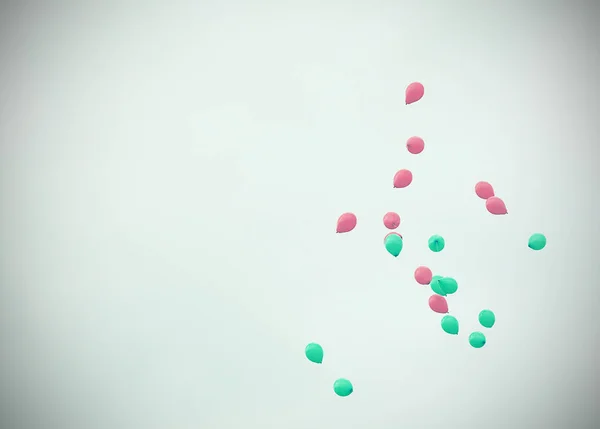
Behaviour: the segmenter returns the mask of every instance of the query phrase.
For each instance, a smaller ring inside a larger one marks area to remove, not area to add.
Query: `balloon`
[[[406,143],[407,150],[412,154],[420,154],[424,149],[424,142],[422,138],[415,136],[413,136],[408,139]]]
[[[428,246],[431,251],[435,252],[439,252],[443,250],[445,246],[445,242],[444,238],[439,235],[434,235],[429,238],[428,242]]]
[[[435,295],[430,296],[429,301],[429,305],[432,310],[437,313],[448,313],[448,305],[446,299],[442,296],[437,294]]]
[[[356,216],[352,213],[344,213],[338,218],[336,233],[344,233],[352,231],[356,226],[357,220]]]
[[[423,97],[424,93],[424,87],[421,83],[417,82],[413,82],[406,88],[405,95],[405,101],[406,105],[408,105],[418,101]]]
[[[432,279],[432,272],[429,268],[424,266],[421,266],[416,269],[414,273],[414,277],[418,284],[425,285],[431,284],[430,283]]]
[[[504,215],[508,213],[506,206],[502,199],[496,196],[492,196],[486,200],[486,207],[489,212],[494,215]]]
[[[353,388],[352,384],[349,380],[341,378],[334,382],[333,388],[335,393],[339,396],[344,397],[349,396],[352,392],[353,394]]]
[[[438,281],[440,287],[445,293],[446,294],[452,294],[456,292],[458,288],[458,284],[457,284],[456,280],[450,277],[444,277],[439,280]]]
[[[475,186],[475,191],[478,197],[486,200],[494,196],[494,191],[492,186],[490,183],[483,181],[479,181]]]
[[[469,338],[469,342],[471,346],[475,348],[479,348],[483,347],[486,343],[486,339],[485,335],[481,332],[474,332],[470,334]]]
[[[391,232],[387,234],[384,238],[384,245],[386,242],[388,237],[392,235],[395,235],[401,238],[402,239],[403,239],[402,235],[396,232]]]
[[[457,335],[459,331],[459,325],[458,320],[454,317],[450,315],[445,315],[441,320],[441,326],[444,331],[449,334],[453,335]]]
[[[446,292],[442,289],[439,281],[442,279],[442,276],[433,276],[431,282],[430,281],[430,286],[433,292],[437,294],[442,296],[446,296]]]
[[[546,238],[543,234],[539,233],[534,234],[529,237],[528,247],[535,251],[541,250],[545,247],[547,242]]]
[[[395,257],[399,255],[402,250],[403,246],[403,239],[399,235],[389,234],[385,241],[385,246],[387,251]]]
[[[384,216],[383,220],[385,227],[389,229],[393,229],[397,228],[400,224],[400,217],[397,213],[393,212],[389,212]]]
[[[479,314],[479,322],[483,327],[487,328],[491,328],[494,326],[495,322],[495,314],[490,310],[482,310]]]
[[[408,186],[412,183],[413,177],[412,172],[406,169],[403,169],[398,171],[395,175],[393,180],[393,184],[394,188],[404,188]]]
[[[321,364],[323,360],[324,353],[322,348],[319,344],[311,343],[306,346],[305,351],[305,355],[310,361],[314,363]]]

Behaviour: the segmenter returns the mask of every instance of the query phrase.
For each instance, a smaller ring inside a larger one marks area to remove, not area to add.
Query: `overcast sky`
[[[57,2],[2,4],[0,11],[0,245],[1,427],[8,429],[300,429],[559,428],[590,429],[600,427],[598,411],[598,261],[599,56],[594,8],[574,2],[505,2],[496,7],[465,1],[205,1],[190,2]],[[457,337],[445,334],[426,302],[432,290],[416,284],[412,274],[419,264],[457,280],[460,289],[447,300],[462,329]],[[400,213],[404,248],[397,260],[384,251],[382,217],[388,210]],[[479,180],[489,181],[508,206],[508,216],[491,216],[473,190]],[[482,350],[469,347],[468,334],[480,328],[476,315],[486,307],[498,316]],[[404,89],[411,81],[421,81],[427,90],[420,103],[404,106]],[[337,217],[348,210],[357,214],[358,226],[349,234],[334,234]],[[318,341],[326,352],[320,367],[305,360],[304,346]],[[392,189],[393,173],[402,168],[413,170],[414,181],[407,189]],[[337,398],[331,385],[340,376],[353,381],[354,394]],[[526,248],[529,235],[536,232],[547,234],[548,246],[539,253]],[[414,134],[425,139],[425,151],[417,156],[407,153],[404,141]],[[429,252],[426,241],[432,233],[444,236],[447,247],[440,253]]]

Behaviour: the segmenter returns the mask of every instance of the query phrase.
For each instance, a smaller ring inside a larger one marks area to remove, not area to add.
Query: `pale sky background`
[[[597,8],[577,1],[505,2],[495,7],[472,1],[210,1],[186,2],[75,2],[3,3],[0,13],[0,238],[1,427],[8,429],[344,429],[598,428],[598,277],[600,273],[598,253],[599,65]],[[459,291],[448,300],[462,327],[458,338],[444,334],[426,302],[432,291],[413,282],[413,270],[421,264],[459,280]],[[389,210],[401,214],[405,248],[396,260],[385,252],[382,216]],[[508,206],[509,216],[492,217],[473,191],[478,180],[489,180]],[[479,328],[476,314],[485,307],[496,311],[497,325],[486,333],[489,343],[479,351],[468,346],[468,333]],[[404,88],[414,80],[425,84],[426,96],[414,106],[403,106]],[[360,218],[355,232],[335,235],[337,217],[350,210]],[[413,170],[414,183],[405,190],[392,190],[392,176],[401,167]],[[325,362],[319,367],[304,358],[305,344],[315,341],[325,348]],[[339,376],[352,380],[356,391],[347,398],[336,397],[331,386]],[[528,236],[536,231],[548,235],[548,247],[538,254],[526,248]],[[423,136],[427,146],[420,156],[409,155],[403,144],[411,135]],[[437,255],[427,250],[427,238],[434,233],[446,237],[447,248]]]

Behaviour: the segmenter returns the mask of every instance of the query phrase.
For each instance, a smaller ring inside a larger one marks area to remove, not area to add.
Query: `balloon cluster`
[[[440,314],[444,314],[441,320],[440,324],[443,331],[451,335],[458,335],[459,331],[459,322],[456,317],[449,314],[449,306],[446,297],[455,293],[458,289],[458,283],[454,278],[434,275],[429,267],[421,266],[414,271],[414,277],[417,283],[421,285],[429,285],[434,294],[430,296],[428,303],[431,310]],[[491,328],[495,323],[495,314],[490,310],[482,310],[479,315],[479,321],[482,326],[486,328]],[[472,347],[476,348],[480,348],[484,346],[486,342],[486,336],[481,332],[477,331],[471,333],[469,337],[469,342]],[[439,251],[431,244],[436,242],[431,239],[437,236],[432,236],[429,241],[431,251]]]
[[[428,302],[430,309],[436,313],[444,315],[440,322],[441,327],[444,332],[451,335],[459,335],[459,321],[449,313],[449,308],[447,297],[457,292],[459,283],[452,277],[433,275],[431,268],[424,266],[419,266],[414,272],[414,278],[419,285],[429,285],[433,293],[429,298]],[[478,197],[484,200],[487,211],[493,215],[507,215],[508,211],[502,198],[497,197],[491,184],[481,180],[475,186],[475,192]],[[384,246],[388,253],[395,257],[399,256],[403,248],[403,236],[393,231],[384,236]],[[349,212],[342,214],[338,219],[336,233],[350,233],[357,225],[357,218],[354,213]],[[424,88],[421,83],[413,82],[405,90],[405,104],[409,105],[418,101],[424,96]],[[413,175],[411,171],[406,169],[400,169],[393,177],[393,188],[406,188],[413,182]],[[323,349],[319,344],[311,343],[306,346],[305,355],[311,362],[319,364],[323,363]],[[413,136],[406,141],[406,148],[410,154],[417,155],[424,151],[425,143],[421,137]],[[339,379],[334,382],[334,392],[339,396],[348,396],[354,391],[351,382],[346,379]],[[495,325],[496,319],[494,312],[488,309],[483,309],[479,314],[478,319],[480,324],[483,328],[490,329]],[[468,338],[469,345],[477,349],[482,348],[487,342],[486,336],[480,331],[473,331]],[[394,230],[400,226],[401,220],[399,215],[394,212],[387,212],[383,218],[384,226],[390,230]],[[441,252],[446,246],[445,239],[440,235],[431,235],[428,241],[428,247],[433,252]],[[528,247],[533,250],[542,250],[546,245],[546,238],[543,234],[535,233],[529,238]]]

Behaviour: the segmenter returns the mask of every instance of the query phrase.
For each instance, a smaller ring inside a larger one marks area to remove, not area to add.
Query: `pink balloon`
[[[478,197],[486,200],[494,196],[494,191],[492,186],[490,183],[483,181],[479,181],[475,186],[475,191]]]
[[[398,236],[402,239],[403,239],[402,235],[396,232],[391,232],[387,234],[386,235],[384,238],[384,244],[385,244],[388,237],[393,234],[393,235],[397,235]]]
[[[432,279],[432,272],[429,268],[424,266],[421,266],[416,269],[414,273],[414,277],[418,284],[425,285],[431,284],[430,283]]]
[[[424,142],[422,138],[415,136],[408,138],[406,145],[408,151],[412,154],[420,154],[424,149]]]
[[[445,297],[435,294],[429,297],[429,305],[430,307],[434,312],[443,314],[448,313],[448,304],[445,298]]]
[[[498,197],[494,196],[486,199],[486,208],[491,214],[496,215],[504,215],[508,213],[506,206],[503,200]]]
[[[356,216],[352,213],[343,213],[339,218],[337,224],[336,233],[344,233],[352,231],[356,227],[357,221]]]
[[[397,172],[394,177],[393,184],[394,188],[404,188],[410,185],[413,179],[413,176],[410,170],[402,169]]]
[[[397,213],[393,212],[387,212],[383,218],[383,222],[386,228],[391,229],[396,229],[400,224],[400,217]]]
[[[406,105],[408,105],[418,101],[423,97],[424,93],[424,87],[421,83],[417,82],[413,82],[406,88],[405,95],[405,101]]]

